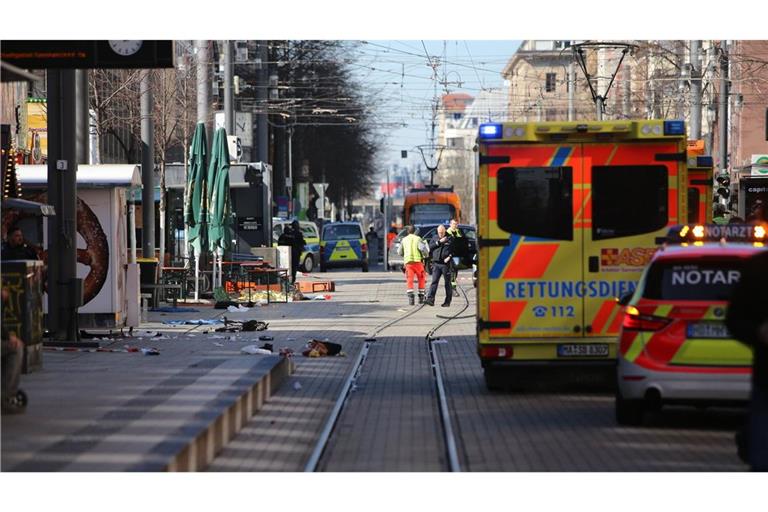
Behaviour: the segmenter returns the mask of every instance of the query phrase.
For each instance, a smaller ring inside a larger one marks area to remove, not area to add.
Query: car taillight
[[[633,306],[628,306],[625,310],[623,321],[623,328],[638,331],[657,331],[662,329],[671,323],[673,319],[649,315],[641,314],[638,309]]]
[[[325,250],[325,246],[321,245],[319,248],[319,253],[322,255],[323,254]]]
[[[366,243],[362,243],[361,246],[362,253],[363,252],[367,252],[368,248]]]

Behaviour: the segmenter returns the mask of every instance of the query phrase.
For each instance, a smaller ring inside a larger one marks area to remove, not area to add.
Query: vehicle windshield
[[[423,225],[415,226],[415,234],[421,237],[425,237],[425,232],[434,234],[434,230],[436,229],[437,224],[429,224],[427,225]],[[408,233],[406,228],[400,231],[395,240],[397,242],[401,241]]]
[[[424,224],[447,223],[450,219],[455,217],[455,209],[452,205],[446,204],[414,204],[410,210],[410,221],[415,224]]]
[[[326,226],[323,231],[323,239],[328,240],[355,240],[363,238],[359,226],[353,225],[337,225],[335,226]]]
[[[645,298],[657,300],[685,300],[708,301],[716,300],[720,301],[729,299],[733,286],[739,281],[743,260],[739,258],[719,258],[690,261],[656,261],[649,269],[643,294]]]

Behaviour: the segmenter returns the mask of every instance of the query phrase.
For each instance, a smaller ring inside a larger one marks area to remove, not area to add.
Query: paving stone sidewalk
[[[256,307],[247,312],[232,313],[203,305],[194,305],[198,312],[178,313],[149,312],[149,319],[129,337],[100,342],[102,347],[117,352],[44,352],[43,370],[22,376],[22,386],[31,398],[26,414],[2,417],[2,471],[99,471],[160,470],[180,441],[194,433],[202,418],[208,421],[238,387],[263,378],[279,361],[278,356],[242,355],[239,350],[247,345],[261,346],[270,342],[276,350],[285,346],[299,352],[310,338],[341,341],[351,358],[359,344],[346,340],[364,337],[366,328],[389,315],[376,301],[377,290],[379,281],[397,280],[393,274],[327,273],[337,281],[338,290],[326,301],[305,301]],[[258,319],[270,323],[267,331],[244,333],[215,333],[214,329],[222,325],[178,326],[163,324],[168,320],[222,319],[226,316],[230,320]],[[147,347],[158,348],[160,355],[146,356],[139,352],[121,352],[127,347],[133,350]],[[319,365],[343,365],[349,358],[324,358]],[[273,340],[260,340],[261,336],[271,336]]]

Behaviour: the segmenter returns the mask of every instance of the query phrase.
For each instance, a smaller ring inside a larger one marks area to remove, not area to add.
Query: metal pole
[[[257,156],[257,160],[261,162],[268,163],[268,125],[267,121],[268,93],[268,41],[260,41],[259,46],[259,56],[261,60],[261,64],[257,73]]]
[[[597,92],[596,105],[597,115],[596,119],[600,121],[603,119],[603,107],[607,91],[607,83],[606,72],[607,60],[604,48],[599,48],[597,52]]]
[[[676,118],[678,119],[685,120],[685,91],[686,83],[690,78],[690,71],[688,67],[686,69],[683,42],[680,40],[677,44],[679,45],[677,55],[677,64],[680,71],[678,79],[678,92],[676,100]]]
[[[690,61],[691,67],[690,71],[691,79],[691,106],[690,137],[693,141],[701,138],[702,111],[702,89],[700,60],[701,40],[694,40],[690,42]]]
[[[130,245],[130,252],[131,254],[130,263],[136,263],[137,257],[136,227],[135,202],[135,195],[136,189],[133,188],[129,190],[131,194],[130,211]]]
[[[321,219],[325,220],[325,183],[325,171],[323,168],[322,177],[322,184],[320,192],[321,209],[320,210],[319,215]],[[333,218],[330,220],[333,221]]]
[[[234,78],[233,47],[232,41],[224,41],[224,101],[225,129],[228,135],[235,135],[235,123],[234,94],[233,86]]]
[[[625,70],[625,78],[623,82],[623,110],[622,114],[625,119],[629,119],[631,116],[631,68],[627,67]]]
[[[287,144],[287,153],[288,151],[287,160],[287,168],[288,174],[287,178],[289,202],[289,216],[293,217],[293,196],[292,191],[293,187],[292,164],[292,143],[293,129],[294,128],[290,127],[286,130],[288,131]]]
[[[197,57],[196,79],[197,89],[197,121],[205,123],[206,127],[206,140],[211,142],[211,131],[209,126],[210,116],[209,110],[210,86],[208,41],[202,40],[196,41]]]
[[[718,118],[719,128],[719,161],[720,159],[719,172],[728,172],[728,160],[727,156],[728,148],[728,99],[729,91],[728,70],[729,66],[728,59],[728,45],[726,41],[723,41],[721,52],[720,64],[721,68],[719,100],[719,114]]]
[[[204,123],[206,131],[206,139],[209,146],[212,142],[210,122],[210,114],[209,110],[210,102],[210,93],[209,46],[209,41],[205,40],[196,40],[197,54],[197,67],[196,72],[197,94],[197,121]],[[202,247],[200,253],[194,253],[195,265],[195,289],[194,298],[196,302],[199,300],[199,284],[200,260],[203,252]],[[206,207],[205,202],[202,207]],[[205,225],[201,226],[204,230]]]
[[[389,271],[388,261],[389,243],[388,245],[389,222],[389,168],[387,165],[386,172],[386,189],[383,196],[384,202],[383,201],[384,209],[383,213],[384,215],[384,235],[383,239],[384,245],[384,265],[385,271]]]
[[[50,218],[48,225],[48,250],[50,255],[48,273],[48,296],[49,328],[53,338],[59,341],[78,340],[77,311],[80,302],[74,293],[77,288],[76,277],[76,262],[77,240],[76,234],[77,202],[76,172],[78,166],[76,156],[76,88],[75,70],[49,70],[47,74],[48,106],[48,174],[49,200],[55,208],[56,216]]]
[[[568,121],[573,121],[575,118],[574,106],[575,88],[575,73],[574,64],[572,61],[568,66]]]
[[[76,78],[76,145],[77,160],[78,164],[89,164],[89,141],[90,137],[89,128],[89,112],[88,89],[88,70],[76,70],[75,74]]]
[[[155,205],[154,196],[155,192],[154,177],[154,155],[153,122],[152,112],[153,102],[151,85],[152,71],[143,69],[140,84],[141,123],[142,187],[142,218],[143,222],[142,239],[142,253],[144,258],[155,258]]]
[[[597,96],[596,101],[596,120],[601,121],[603,118],[603,106],[604,98],[601,96]]]

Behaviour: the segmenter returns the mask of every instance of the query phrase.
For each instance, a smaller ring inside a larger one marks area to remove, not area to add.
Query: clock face
[[[123,56],[129,56],[134,54],[139,51],[144,41],[138,40],[110,40],[109,44],[112,50],[116,53]]]

